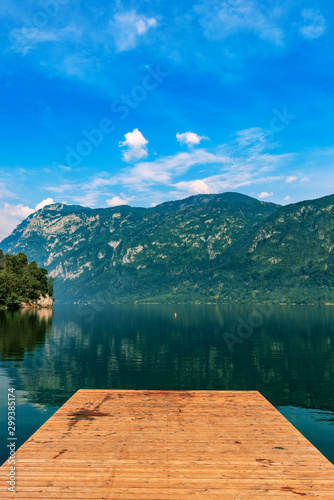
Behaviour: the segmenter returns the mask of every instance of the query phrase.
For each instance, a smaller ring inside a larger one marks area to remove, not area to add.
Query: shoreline
[[[334,303],[328,303],[330,302],[322,303],[286,303],[264,302],[198,302],[136,302],[138,301],[130,302],[110,302],[106,303],[96,302],[59,302],[58,300],[57,305],[64,305],[91,306],[97,305],[101,306],[116,305],[184,305],[220,305],[225,305],[260,306],[264,305],[281,306],[334,306]]]
[[[21,302],[20,304],[16,304],[11,307],[9,305],[9,307],[5,305],[0,305],[0,309],[7,310],[26,310],[33,309],[37,310],[42,309],[52,309],[55,299],[48,294],[44,295],[46,296],[41,295],[38,299],[33,300],[29,302]]]

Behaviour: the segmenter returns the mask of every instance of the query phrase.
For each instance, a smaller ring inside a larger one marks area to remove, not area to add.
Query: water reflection
[[[45,341],[47,337],[51,335],[52,327],[52,321],[53,311],[49,309],[38,310],[30,309],[24,309],[21,311],[14,311],[0,310],[0,356],[1,360],[6,361],[12,360],[17,361],[22,361],[27,353],[33,353],[38,345],[42,345]]]
[[[79,388],[190,389],[239,390],[259,390],[275,405],[290,405],[334,411],[334,358],[333,354],[334,330],[334,316],[332,307],[279,307],[241,344],[231,354],[224,340],[224,332],[234,332],[238,318],[245,317],[253,310],[249,306],[110,306],[97,314],[94,321],[88,322],[73,306],[55,308],[54,316],[43,316],[48,311],[26,312],[2,312],[0,330],[1,356],[23,390],[28,391],[31,402],[60,405]],[[18,362],[14,369],[11,360]]]

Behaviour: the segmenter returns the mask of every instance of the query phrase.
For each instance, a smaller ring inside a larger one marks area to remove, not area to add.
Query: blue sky
[[[0,7],[1,73],[0,139],[1,143],[0,178],[0,240],[11,232],[18,223],[35,210],[48,203],[62,202],[93,207],[104,207],[127,203],[134,206],[153,206],[166,200],[182,198],[195,194],[237,191],[264,200],[284,204],[334,193],[333,94],[334,73],[333,58],[334,37],[333,30],[334,10],[330,1],[221,0],[167,1],[44,0],[34,1],[2,0]]]

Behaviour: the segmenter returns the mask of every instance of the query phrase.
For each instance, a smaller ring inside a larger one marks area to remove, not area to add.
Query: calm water
[[[271,310],[250,306],[166,306],[154,305],[122,306],[118,305],[98,308],[56,305],[54,311],[20,312],[0,311],[0,378],[1,386],[0,397],[1,463],[7,459],[5,444],[7,436],[6,409],[8,387],[15,387],[17,396],[17,435],[19,446],[34,432],[79,388],[146,389],[258,390],[274,405],[334,464],[334,307],[276,307]],[[235,342],[235,333],[239,340]]]

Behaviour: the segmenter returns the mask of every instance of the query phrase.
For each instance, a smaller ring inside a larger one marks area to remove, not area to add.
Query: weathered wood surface
[[[267,498],[271,500],[311,496],[330,500],[334,500],[334,466],[314,447],[258,392],[184,391],[148,391],[80,390],[45,423],[17,452],[16,494],[7,491],[8,463],[0,468],[0,498],[31,499],[130,499],[137,500],[218,499],[251,500]]]

